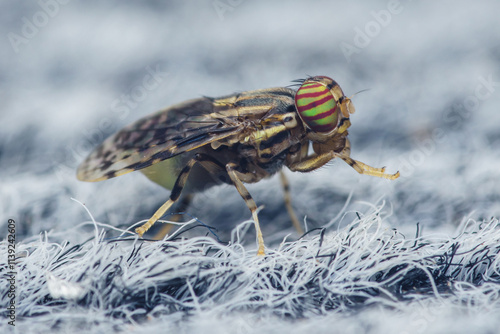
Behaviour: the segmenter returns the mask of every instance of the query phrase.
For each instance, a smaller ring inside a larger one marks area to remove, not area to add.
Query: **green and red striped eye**
[[[331,90],[333,87],[338,86],[336,82],[330,78],[323,76],[318,76],[307,79],[296,92],[295,99],[295,104],[300,117],[307,127],[313,131],[319,133],[330,133],[337,127],[340,119],[339,114],[340,108]]]

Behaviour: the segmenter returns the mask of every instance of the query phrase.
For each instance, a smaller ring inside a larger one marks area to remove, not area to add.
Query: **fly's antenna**
[[[343,114],[345,118],[348,118],[350,114],[356,113],[355,112],[355,108],[352,102],[352,98],[356,95],[363,92],[370,90],[371,89],[363,89],[365,90],[361,90],[355,93],[349,97],[344,97],[344,100],[341,105],[341,109]]]
[[[349,97],[349,101],[350,100],[356,95],[363,92],[369,91],[371,89],[365,89],[361,90],[355,93]]]

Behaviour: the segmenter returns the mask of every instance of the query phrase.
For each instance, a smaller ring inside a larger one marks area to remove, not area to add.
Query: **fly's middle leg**
[[[245,174],[238,171],[235,169],[239,166],[233,163],[227,163],[226,168],[227,172],[234,185],[241,196],[250,210],[253,218],[256,231],[256,235],[258,247],[257,255],[261,256],[265,256],[265,247],[263,237],[260,226],[257,213],[257,207],[255,202],[246,188],[240,179],[245,178]]]
[[[224,171],[224,166],[220,164],[215,160],[204,154],[198,153],[191,159],[181,171],[173,187],[169,198],[154,214],[147,222],[135,230],[137,234],[142,237],[155,223],[156,221],[160,219],[171,206],[178,200],[185,185],[190,172],[195,164],[198,163],[210,172],[216,170],[220,170]]]
[[[186,211],[192,201],[194,194],[189,194],[185,195],[180,197],[180,198],[177,203],[179,203],[178,204],[175,210],[181,213]],[[153,238],[155,240],[162,240],[170,231],[173,227],[175,225],[171,224],[163,224],[163,225],[159,231],[157,232]],[[169,219],[174,222],[179,222],[182,218],[182,214],[175,214]]]
[[[284,193],[284,199],[287,210],[293,225],[297,231],[299,235],[303,235],[304,231],[295,213],[291,204],[291,200],[289,183],[283,171],[281,169],[280,173],[280,177]]]

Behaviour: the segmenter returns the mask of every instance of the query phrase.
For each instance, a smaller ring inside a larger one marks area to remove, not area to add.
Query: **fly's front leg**
[[[198,163],[210,172],[219,170],[223,171],[224,167],[216,161],[208,156],[207,155],[198,153],[191,159],[181,171],[172,189],[170,197],[154,214],[147,222],[135,230],[137,234],[141,237],[153,226],[156,221],[160,219],[171,206],[178,200],[183,189],[185,185],[190,172],[195,164]]]
[[[360,174],[369,175],[392,180],[397,179],[400,175],[399,171],[394,174],[389,174],[385,173],[385,167],[379,168],[372,167],[362,162],[350,158],[350,142],[346,138],[346,144],[344,148],[340,153],[336,154],[339,158],[343,160],[348,164]]]
[[[303,235],[305,233],[304,232],[291,204],[291,199],[290,192],[289,183],[283,171],[281,169],[280,173],[280,177],[283,188],[284,194],[284,199],[287,210],[291,220],[299,235]]]
[[[257,207],[255,202],[242,182],[241,179],[246,179],[245,174],[238,171],[235,169],[239,166],[233,163],[228,163],[226,166],[226,170],[229,176],[237,190],[245,202],[247,206],[250,210],[253,218],[256,231],[256,235],[258,247],[257,255],[261,256],[265,255],[265,247],[262,233],[261,231],[257,213]]]
[[[393,180],[397,179],[400,175],[399,171],[394,174],[385,173],[385,167],[380,168],[376,168],[368,165],[364,163],[353,159],[347,156],[338,156],[348,164],[360,174],[368,175]]]
[[[346,140],[346,144],[343,150],[339,154],[333,151],[329,151],[319,154],[313,154],[305,158],[305,160],[288,164],[289,169],[293,171],[306,172],[312,171],[321,167],[334,158],[340,158],[348,164],[359,173],[388,179],[392,180],[396,179],[400,176],[399,172],[392,174],[385,173],[385,167],[381,168],[375,168],[354,159],[350,158],[350,144],[348,140]]]
[[[336,152],[330,151],[325,153],[319,154],[313,154],[306,157],[305,156],[305,160],[295,162],[287,163],[287,167],[292,171],[303,172],[309,172],[319,168],[323,166],[331,160],[336,157]]]

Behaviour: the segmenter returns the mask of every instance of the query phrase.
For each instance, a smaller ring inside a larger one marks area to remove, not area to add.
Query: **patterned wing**
[[[77,175],[78,180],[93,182],[104,180],[144,168],[161,161],[182,153],[238,133],[243,129],[242,125],[237,123],[227,124],[222,117],[215,117],[219,114],[214,109],[214,100],[206,97],[187,101],[173,106],[141,119],[130,125],[108,138],[87,157],[78,168]]]

